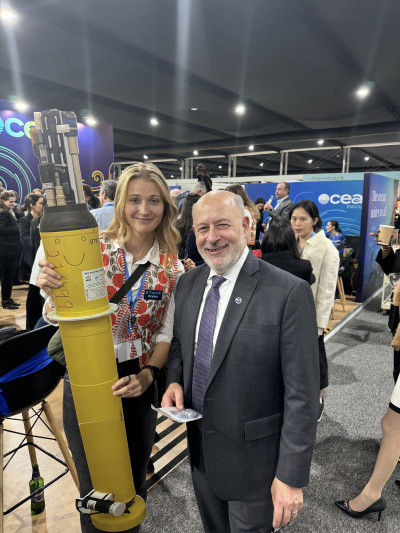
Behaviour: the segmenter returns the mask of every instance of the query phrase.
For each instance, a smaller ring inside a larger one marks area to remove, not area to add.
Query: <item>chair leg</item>
[[[22,412],[22,418],[24,426],[26,436],[26,440],[28,444],[34,444],[34,439],[33,439],[31,423],[30,424],[29,410]],[[36,463],[37,464],[38,462],[35,448],[33,445],[29,445],[28,447],[31,464],[32,465]]]
[[[56,421],[49,404],[45,399],[42,403],[42,406],[50,427],[54,435],[66,463],[76,486],[79,492],[79,482],[77,473],[75,465],[70,453],[64,437],[61,432]]]
[[[334,309],[334,307],[332,307],[331,312],[331,320],[335,320]]]
[[[337,284],[341,302],[343,310],[343,312],[347,312],[346,311],[345,305],[346,301],[344,289],[343,281],[341,277],[339,275],[338,278]]]
[[[4,509],[3,500],[3,423],[4,422],[0,421],[0,533],[3,533],[3,513]]]

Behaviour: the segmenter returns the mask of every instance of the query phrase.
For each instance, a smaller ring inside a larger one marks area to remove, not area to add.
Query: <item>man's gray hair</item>
[[[203,195],[204,194],[207,193],[207,188],[204,182],[200,181],[199,181],[192,190],[195,191],[201,191]]]
[[[112,201],[114,202],[117,185],[117,181],[111,180],[106,180],[104,181],[103,181],[100,187],[100,195],[104,192],[108,198]]]
[[[287,182],[280,182],[284,185],[284,189],[287,190],[288,194],[290,193],[290,184]]]

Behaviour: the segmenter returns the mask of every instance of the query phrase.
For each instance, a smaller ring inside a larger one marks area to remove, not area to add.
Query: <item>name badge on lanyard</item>
[[[132,290],[130,289],[127,294],[127,299],[129,304],[130,310],[130,325],[128,322],[128,330],[131,334],[132,329],[135,325],[136,321],[136,317],[134,313],[134,308],[140,297],[143,289],[146,277],[146,272],[142,276],[140,286],[138,290],[137,295],[133,301]],[[125,270],[126,278],[128,280],[129,276],[126,260],[124,253]],[[159,292],[157,291],[149,291],[152,292]],[[148,290],[144,293],[149,292]]]
[[[147,300],[161,300],[162,298],[163,291],[157,290],[145,290],[144,295],[144,299]]]

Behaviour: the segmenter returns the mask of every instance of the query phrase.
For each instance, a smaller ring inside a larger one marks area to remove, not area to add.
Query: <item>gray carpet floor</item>
[[[318,428],[311,472],[311,481],[304,493],[305,505],[298,518],[286,529],[292,533],[384,533],[400,533],[400,492],[393,480],[400,477],[400,465],[395,471],[383,492],[388,506],[379,523],[376,514],[356,521],[345,515],[334,506],[334,500],[354,497],[368,479],[373,469],[381,438],[380,421],[387,409],[393,385],[391,335],[387,327],[387,317],[380,312],[380,300],[376,298],[326,341],[329,363],[330,385],[325,394],[325,411]],[[141,529],[142,533],[203,533],[192,488],[187,458],[148,492],[147,517]]]

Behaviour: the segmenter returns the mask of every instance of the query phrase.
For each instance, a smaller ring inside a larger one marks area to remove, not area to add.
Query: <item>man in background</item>
[[[100,203],[101,207],[97,209],[93,209],[91,213],[95,218],[98,224],[99,231],[103,231],[109,228],[114,212],[114,202],[117,185],[117,182],[113,180],[104,180],[101,185],[99,195]]]
[[[279,216],[289,222],[289,213],[291,209],[294,204],[289,198],[290,188],[290,184],[286,182],[281,182],[277,184],[275,195],[278,201],[273,209],[271,202],[266,202],[264,206],[264,210],[269,212],[268,213],[271,220],[276,216]]]

